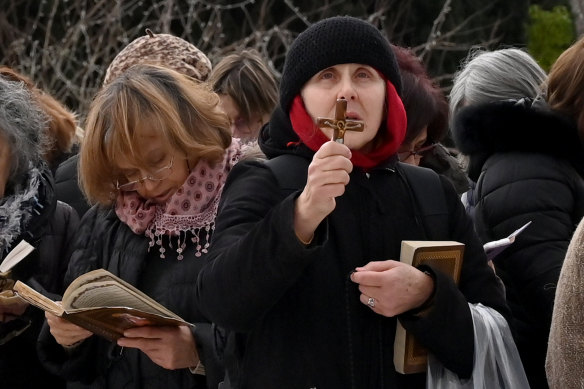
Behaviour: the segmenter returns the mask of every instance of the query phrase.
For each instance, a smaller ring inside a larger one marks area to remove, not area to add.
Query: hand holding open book
[[[193,326],[130,284],[103,269],[99,269],[87,273],[80,276],[72,282],[64,293],[61,305],[41,294],[20,281],[15,282],[14,289],[18,296],[35,306],[71,322],[109,340],[114,341],[121,337],[126,329],[139,326],[175,326],[182,325]]]

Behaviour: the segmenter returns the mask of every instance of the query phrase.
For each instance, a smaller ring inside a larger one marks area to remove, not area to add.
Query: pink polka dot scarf
[[[195,247],[195,256],[198,257],[207,252],[210,245],[210,239],[215,226],[215,219],[221,195],[227,175],[233,166],[238,162],[242,155],[241,144],[238,140],[234,139],[231,145],[226,151],[223,161],[212,167],[206,161],[201,159],[191,172],[185,182],[169,200],[162,206],[140,197],[137,192],[120,192],[116,200],[115,212],[123,223],[127,224],[135,234],[144,234],[150,239],[149,250],[156,244],[159,248],[160,258],[165,258],[166,249],[163,244],[163,238],[168,238],[168,247],[174,248],[173,241],[175,241],[179,261],[183,259],[183,254],[186,246],[187,232],[191,233],[191,239]]]

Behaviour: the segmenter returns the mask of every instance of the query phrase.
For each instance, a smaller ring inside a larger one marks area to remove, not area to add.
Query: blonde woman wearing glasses
[[[197,388],[216,387],[223,374],[220,366],[213,358],[211,325],[204,319],[192,297],[196,278],[210,244],[220,195],[230,169],[242,156],[240,142],[231,138],[228,118],[220,109],[218,96],[205,85],[175,71],[152,65],[135,65],[103,88],[92,104],[87,121],[87,131],[80,157],[80,174],[82,186],[89,201],[96,204],[84,217],[66,278],[69,282],[81,274],[97,268],[104,268],[133,284],[165,306],[197,326],[194,330],[184,327],[145,327],[128,330],[116,344],[107,342],[76,326],[51,315],[47,315],[47,325],[41,340],[47,366],[70,381],[81,381],[94,387],[122,388]],[[201,363],[205,367],[206,376],[198,374]]]

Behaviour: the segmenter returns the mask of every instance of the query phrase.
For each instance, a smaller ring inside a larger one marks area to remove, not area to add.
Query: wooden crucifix
[[[344,136],[346,131],[350,131],[363,132],[365,123],[362,121],[346,119],[347,101],[346,99],[337,99],[335,111],[335,119],[317,117],[317,126],[321,128],[329,128],[333,129],[333,135],[332,140],[342,144],[344,143]]]

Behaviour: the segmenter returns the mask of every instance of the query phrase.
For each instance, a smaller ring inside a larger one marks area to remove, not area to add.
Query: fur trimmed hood
[[[576,123],[569,118],[552,111],[539,101],[535,103],[529,99],[520,99],[465,107],[455,117],[452,130],[454,140],[458,149],[470,158],[469,165],[469,177],[476,181],[483,165],[490,155],[501,152],[520,151],[542,153],[569,160],[580,174],[584,176],[584,146],[579,136]]]
[[[8,251],[16,245],[20,239],[26,239],[36,247],[37,241],[45,234],[48,222],[54,213],[57,201],[52,176],[44,161],[39,167],[32,167],[15,192],[0,199],[0,258],[4,258]]]

